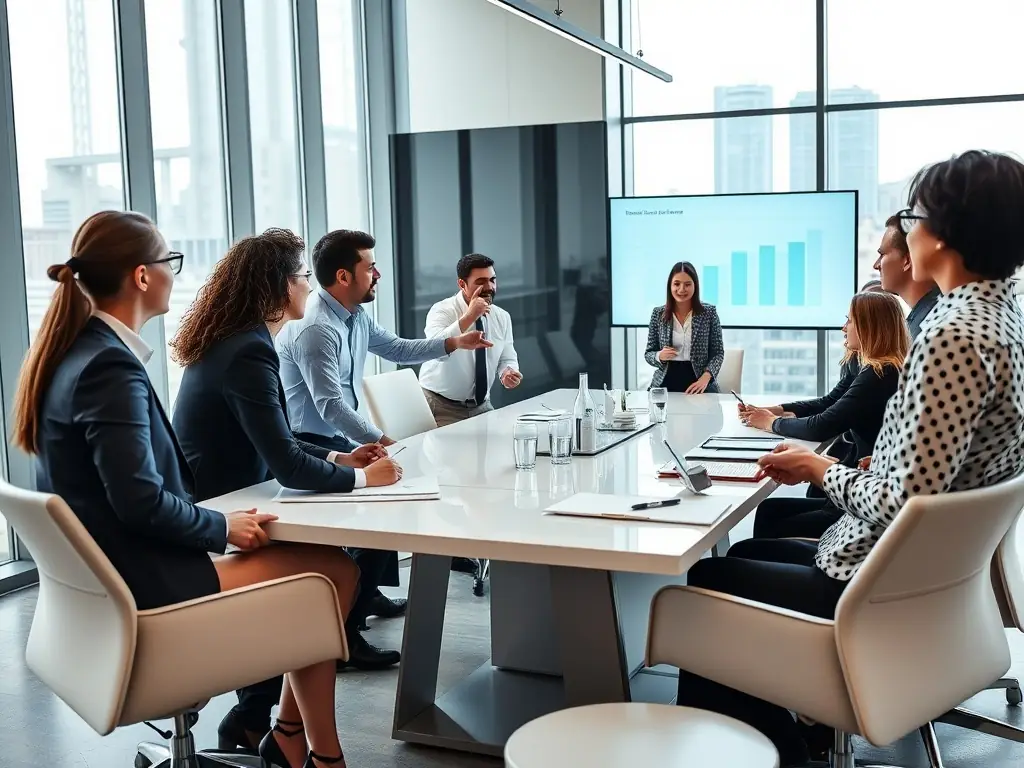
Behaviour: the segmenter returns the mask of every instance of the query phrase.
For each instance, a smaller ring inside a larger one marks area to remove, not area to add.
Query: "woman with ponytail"
[[[58,285],[22,371],[15,402],[14,444],[37,457],[37,487],[63,497],[127,584],[140,610],[154,608],[299,573],[318,572],[333,581],[344,615],[355,596],[359,570],[341,549],[294,544],[270,546],[263,525],[275,517],[249,510],[224,514],[191,503],[192,474],[144,367],[153,351],[139,334],[145,322],[168,311],[170,293],[185,256],[170,251],[153,223],[139,213],[107,211],[91,215],[75,233],[68,262],[50,267],[48,274]],[[278,724],[292,726],[265,737],[266,764],[283,768],[344,766],[334,718],[334,661],[326,661],[290,673],[282,694]],[[242,552],[213,558],[209,553],[224,553],[228,543]]]

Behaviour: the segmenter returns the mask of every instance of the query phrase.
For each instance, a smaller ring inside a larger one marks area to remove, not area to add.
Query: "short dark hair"
[[[894,214],[886,218],[885,225],[887,230],[892,230],[893,235],[892,241],[895,248],[905,255],[909,255],[909,248],[907,243],[906,234],[903,230],[902,225],[902,221],[898,215]]]
[[[322,286],[335,285],[337,272],[342,269],[352,272],[360,259],[360,251],[375,248],[375,237],[362,231],[340,229],[332,231],[323,236],[315,245],[312,255],[312,268],[317,281]]]
[[[932,234],[961,255],[966,269],[986,279],[999,280],[1011,278],[1024,262],[1024,162],[1005,154],[979,150],[970,150],[923,169],[913,179],[907,204],[913,209],[919,209],[927,218],[920,223]]]
[[[470,253],[460,258],[456,269],[458,278],[463,281],[467,280],[471,272],[475,269],[493,267],[495,262],[491,258],[479,253]]]

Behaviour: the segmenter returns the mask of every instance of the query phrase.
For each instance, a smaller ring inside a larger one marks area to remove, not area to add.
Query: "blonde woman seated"
[[[890,294],[870,292],[856,294],[851,301],[847,322],[843,327],[846,351],[843,361],[846,373],[833,390],[822,398],[761,408],[739,405],[739,418],[747,425],[783,436],[818,442],[829,440],[848,432],[853,435],[856,451],[850,455],[853,461],[870,455],[882,424],[886,405],[897,389],[899,376],[910,346],[909,332],[899,301]],[[843,514],[824,498],[779,498],[767,500],[760,505],[755,516],[753,536],[757,538],[799,537],[817,538]],[[846,365],[855,360],[857,365]]]

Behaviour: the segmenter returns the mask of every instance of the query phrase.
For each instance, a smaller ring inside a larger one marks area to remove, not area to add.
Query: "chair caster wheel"
[[[474,579],[473,588],[473,594],[478,597],[482,597],[484,594],[484,583],[482,579],[476,578],[478,579]]]
[[[152,762],[144,755],[140,753],[137,753],[134,759],[134,768],[149,768],[152,766]]]
[[[1022,691],[1020,687],[1014,687],[1012,688],[1007,688],[1005,692],[1007,704],[1011,706],[1016,706],[1022,704]]]

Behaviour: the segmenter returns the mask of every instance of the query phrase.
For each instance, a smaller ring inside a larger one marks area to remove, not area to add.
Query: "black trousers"
[[[360,569],[359,592],[348,618],[347,625],[353,631],[365,621],[369,614],[370,608],[380,586],[399,586],[399,573],[398,552],[358,548],[346,548]],[[307,442],[333,451],[346,452],[350,451],[350,445],[342,439],[309,433],[298,433],[296,437]]]
[[[710,558],[699,561],[686,576],[689,585],[734,595],[820,617],[831,619],[846,583],[832,579],[814,565],[817,544],[789,539],[752,539],[735,544],[725,558]],[[789,710],[680,669],[677,704],[715,711],[750,724],[770,738],[778,749],[783,766],[799,764],[808,760],[807,748]]]
[[[373,598],[377,593],[379,586],[399,586],[398,552],[356,548],[347,548],[360,570],[359,593],[347,620],[346,627],[347,632],[354,632],[368,617]],[[237,690],[238,703],[235,708],[247,729],[259,733],[270,730],[270,711],[279,701],[283,685],[283,677],[278,676]],[[320,435],[302,433],[295,437],[333,451],[349,452],[350,446],[342,441]]]
[[[661,385],[670,392],[683,392],[699,378],[696,374],[691,361],[669,361],[667,364],[666,373]],[[716,382],[712,379],[705,392],[715,393],[719,391]]]
[[[817,539],[821,537],[827,529],[841,518],[843,513],[826,499],[804,498],[775,498],[764,501],[759,505],[755,514],[752,540],[796,537]]]

